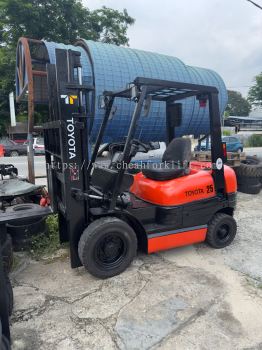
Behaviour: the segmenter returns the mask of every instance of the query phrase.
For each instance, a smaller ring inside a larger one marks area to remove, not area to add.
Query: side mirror
[[[100,95],[98,98],[98,108],[101,109],[105,109],[106,105],[105,98],[103,95]]]
[[[143,113],[143,117],[147,117],[149,113],[151,107],[152,97],[151,95],[148,95],[144,102]]]
[[[180,103],[175,103],[173,104],[167,104],[166,111],[167,125],[172,128],[180,126],[182,121],[182,104]]]
[[[132,85],[131,88],[131,100],[135,100],[137,98],[138,94],[137,87],[134,85]]]

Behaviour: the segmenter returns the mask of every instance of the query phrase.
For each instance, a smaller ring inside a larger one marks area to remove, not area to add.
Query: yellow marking
[[[69,104],[72,104],[70,105],[74,104],[74,100],[78,99],[77,98],[77,96],[75,95],[70,95],[69,98]]]

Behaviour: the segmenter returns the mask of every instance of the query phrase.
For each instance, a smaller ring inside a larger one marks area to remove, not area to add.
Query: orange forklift
[[[61,241],[70,241],[71,267],[83,266],[93,275],[100,278],[108,278],[123,272],[129,265],[135,256],[138,248],[146,253],[150,253],[205,241],[213,248],[224,248],[234,240],[237,228],[233,217],[236,200],[237,183],[234,171],[226,165],[226,147],[221,140],[221,129],[218,99],[218,91],[215,87],[139,77],[121,91],[105,91],[99,102],[106,111],[90,158],[88,131],[89,120],[88,111],[89,94],[95,87],[82,84],[79,52],[56,49],[56,65],[50,64],[47,67],[50,106],[49,121],[44,126],[44,132],[49,191],[53,211],[58,213]],[[160,163],[143,165],[141,171],[134,175],[129,172],[130,162],[137,152],[147,152],[152,145],[146,144],[135,138],[137,124],[143,113],[147,115],[154,100],[166,105],[167,148]],[[191,161],[191,140],[185,137],[175,138],[176,129],[180,124],[183,117],[183,106],[180,101],[195,97],[201,106],[209,109],[212,163]],[[106,167],[98,158],[106,128],[114,114],[116,99],[127,99],[135,106],[127,136]]]

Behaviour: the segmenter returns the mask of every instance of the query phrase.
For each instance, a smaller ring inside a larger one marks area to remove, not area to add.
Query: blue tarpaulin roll
[[[55,64],[55,48],[61,48],[79,50],[81,53],[81,61],[83,68],[83,81],[94,84],[95,88],[95,102],[93,126],[90,132],[91,142],[95,140],[100,125],[105,112],[98,108],[98,97],[103,94],[103,90],[118,90],[123,88],[137,77],[143,77],[161,79],[190,83],[213,86],[217,87],[219,91],[219,103],[221,116],[223,115],[227,102],[227,91],[224,83],[221,77],[214,71],[207,69],[185,65],[182,61],[177,58],[165,55],[87,40],[80,40],[76,46],[60,44],[52,42],[44,42],[48,51],[50,62]],[[208,105],[204,108],[199,108],[199,103],[194,96],[183,101],[183,116],[181,126],[176,128],[176,136],[191,135],[197,136],[209,133],[209,126]],[[154,101],[151,106],[150,114],[146,117],[141,117],[137,129],[136,137],[144,141],[164,141],[166,136],[165,129],[165,106],[163,102]],[[122,141],[127,134],[131,116],[134,108],[134,103],[123,99],[116,99],[117,111],[114,117],[110,122],[107,128],[105,135],[104,142],[111,142]]]

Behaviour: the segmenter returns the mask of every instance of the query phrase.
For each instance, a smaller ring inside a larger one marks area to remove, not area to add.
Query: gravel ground
[[[140,254],[126,272],[119,276],[102,281],[91,276],[82,268],[71,270],[66,250],[60,252],[56,258],[39,261],[33,261],[23,255],[19,265],[11,276],[14,288],[15,304],[11,328],[13,343],[13,350],[56,350],[122,349],[131,350],[156,349],[160,350],[233,349],[262,349],[262,192],[256,196],[239,194],[236,216],[238,224],[238,235],[231,246],[222,250],[213,250],[203,244],[172,250],[148,256]]]

